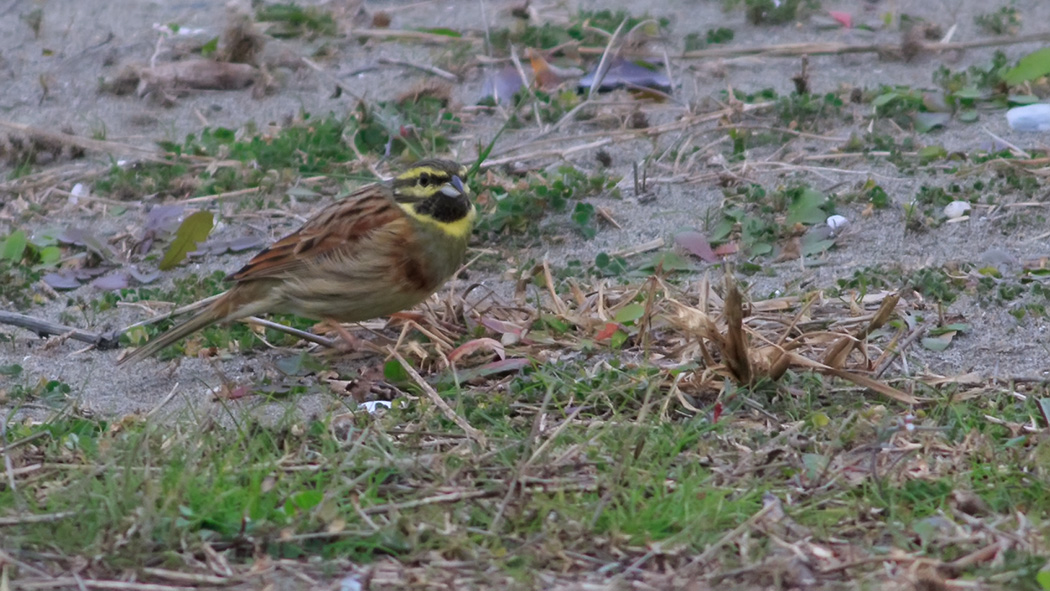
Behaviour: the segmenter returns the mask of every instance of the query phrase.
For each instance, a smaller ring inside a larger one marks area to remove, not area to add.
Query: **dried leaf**
[[[166,253],[159,266],[160,270],[170,270],[183,261],[190,252],[196,249],[197,244],[205,240],[213,228],[213,216],[211,212],[201,211],[193,214],[186,218],[176,232],[176,237]]]

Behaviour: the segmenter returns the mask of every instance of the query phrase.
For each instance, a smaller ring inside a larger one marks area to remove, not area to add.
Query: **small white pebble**
[[[837,214],[828,217],[826,220],[826,225],[830,228],[832,232],[837,234],[841,230],[843,230],[850,225],[850,221],[845,217]]]
[[[944,214],[949,219],[956,219],[968,214],[971,209],[971,205],[965,201],[957,201],[950,202],[944,209]]]

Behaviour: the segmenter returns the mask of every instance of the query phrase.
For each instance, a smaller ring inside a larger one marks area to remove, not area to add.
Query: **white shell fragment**
[[[81,197],[87,197],[90,193],[88,187],[81,183],[76,183],[72,188],[69,194],[69,203],[74,205],[78,204]]]
[[[837,234],[849,226],[850,222],[846,217],[837,214],[828,217],[826,220],[826,224],[833,234]]]
[[[971,209],[971,205],[965,201],[957,201],[952,202],[945,206],[944,211],[945,216],[949,219],[958,219],[968,214]]]
[[[1019,131],[1050,131],[1050,104],[1040,103],[1011,108],[1006,112],[1006,116],[1008,123],[1012,129]]]

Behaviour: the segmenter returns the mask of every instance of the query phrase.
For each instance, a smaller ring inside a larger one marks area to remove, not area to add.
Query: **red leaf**
[[[596,340],[602,340],[610,338],[619,328],[619,324],[612,322],[608,322],[605,326],[596,336]]]
[[[850,14],[846,12],[836,11],[828,11],[829,16],[847,28],[852,28],[852,18]]]
[[[721,258],[734,254],[738,252],[738,245],[734,242],[721,245],[714,249],[714,253]]]
[[[712,423],[717,423],[721,416],[723,411],[723,407],[721,402],[716,402],[714,406],[713,413]]]
[[[480,350],[487,349],[492,350],[501,360],[505,358],[505,352],[504,347],[500,342],[493,339],[485,337],[469,341],[458,347],[448,354],[448,358],[450,362],[454,362],[463,357]]]
[[[491,318],[483,317],[479,321],[481,325],[496,333],[505,334],[521,335],[523,331],[523,328],[511,323]]]

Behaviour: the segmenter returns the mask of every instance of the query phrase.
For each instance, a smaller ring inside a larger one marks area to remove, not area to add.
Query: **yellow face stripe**
[[[443,177],[448,175],[448,171],[429,166],[420,166],[411,168],[396,177],[399,180],[405,180],[414,179],[424,173],[427,173],[433,176]]]
[[[405,213],[414,219],[422,223],[437,227],[445,233],[457,239],[467,239],[472,231],[474,222],[476,217],[476,208],[472,205],[466,216],[458,220],[451,222],[441,222],[429,216],[418,213],[415,209],[415,204],[398,203]]]

